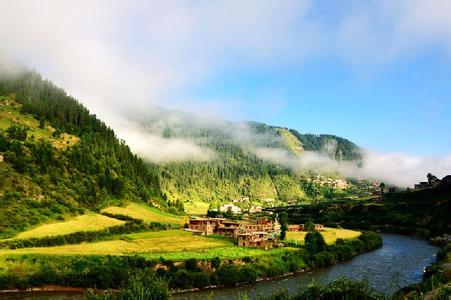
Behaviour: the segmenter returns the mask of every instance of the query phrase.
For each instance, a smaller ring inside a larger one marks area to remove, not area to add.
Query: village
[[[427,177],[428,181],[422,182],[419,183],[414,185],[414,189],[417,190],[427,189],[432,188],[436,188],[444,186],[451,185],[451,175],[448,175],[440,179],[434,175],[430,173],[428,173],[426,177]]]
[[[185,230],[191,232],[196,235],[206,236],[215,234],[227,237],[232,239],[236,239],[238,247],[256,247],[265,249],[269,249],[276,246],[279,247],[285,245],[278,240],[281,232],[281,226],[277,214],[273,222],[268,218],[259,218],[252,221],[238,221],[225,218],[211,218],[207,217],[201,218],[190,218]],[[287,225],[287,231],[298,232],[303,231],[305,227],[304,224]],[[315,230],[322,231],[325,227],[321,224],[315,224]]]

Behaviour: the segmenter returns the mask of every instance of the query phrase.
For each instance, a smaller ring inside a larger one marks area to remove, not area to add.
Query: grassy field
[[[245,257],[249,257],[266,256],[270,254],[285,253],[285,252],[298,251],[299,249],[290,247],[278,248],[267,250],[255,248],[235,247],[228,246],[230,247],[222,247],[218,248],[204,249],[196,251],[185,251],[162,253],[153,253],[143,254],[141,255],[149,259],[158,259],[161,257],[167,260],[181,261],[193,258],[201,260],[206,260],[218,257],[222,259],[241,259]]]
[[[290,251],[296,251],[296,249],[288,247],[275,249],[268,251],[262,249],[238,247],[233,245],[232,241],[211,237],[205,237],[192,235],[192,233],[181,230],[167,230],[169,231],[147,232],[124,235],[121,240],[108,241],[95,243],[86,243],[75,245],[70,245],[51,247],[25,248],[13,250],[0,250],[0,257],[11,255],[30,254],[59,255],[125,255],[138,254],[150,259],[158,259],[161,257],[168,260],[185,260],[190,258],[203,259],[210,259],[215,257],[219,257],[223,259],[236,259],[246,257],[267,255],[270,253],[274,253]]]
[[[110,218],[99,214],[91,213],[86,214],[78,216],[73,219],[63,222],[59,222],[43,225],[27,231],[19,233],[14,239],[39,238],[49,236],[63,235],[83,231],[95,231],[104,229],[108,227],[124,224],[126,222],[112,218]]]
[[[345,229],[329,228],[325,228],[321,233],[323,236],[327,244],[333,244],[338,238],[347,239],[352,239],[356,238],[362,234],[358,231],[356,231]],[[287,241],[292,241],[299,244],[303,244],[305,236],[308,232],[287,232],[287,238],[286,236]]]
[[[159,210],[156,208],[147,206],[143,204],[133,203],[129,203],[127,206],[123,207],[114,206],[103,209],[102,212],[118,215],[124,215],[132,217],[136,219],[140,219],[146,222],[156,222],[172,224],[181,225],[185,224],[185,218],[182,216],[173,215]]]
[[[192,235],[192,233],[181,230],[168,230],[170,231],[149,232],[126,235],[120,240],[109,241],[94,243],[88,243],[50,247],[25,248],[14,250],[1,250],[0,255],[5,254],[42,254],[65,255],[91,255],[95,254],[110,255],[123,255],[130,254],[153,253],[179,252],[201,250],[216,248],[233,247],[233,243],[229,241]]]
[[[194,202],[187,202],[184,204],[186,213],[192,215],[203,215],[207,214],[209,206],[209,204],[204,202],[196,201]]]

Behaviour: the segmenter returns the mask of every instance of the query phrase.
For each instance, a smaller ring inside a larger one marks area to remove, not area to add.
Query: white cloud
[[[118,119],[117,122],[120,125],[116,131],[118,137],[126,140],[132,151],[146,160],[155,163],[162,163],[176,161],[192,160],[197,161],[208,161],[214,158],[215,154],[211,149],[199,146],[188,140],[176,138],[167,139],[158,134],[154,134],[130,122],[123,119]]]
[[[289,153],[285,149],[269,148],[258,148],[254,150],[256,155],[265,160],[291,168],[297,171],[302,170],[308,170],[328,172],[337,172],[349,178],[366,179],[380,181],[401,187],[413,187],[414,184],[425,180],[426,174],[430,172],[440,178],[450,173],[451,167],[451,155],[443,156],[417,156],[401,153],[383,153],[367,150],[362,150],[362,161],[358,164],[354,162],[339,162],[330,158],[323,154],[315,152],[306,152],[302,155],[296,156]]]
[[[237,68],[280,68],[292,66],[303,60],[335,54],[345,61],[357,64],[367,63],[383,65],[431,46],[438,46],[449,52],[451,48],[451,0],[352,1],[339,4],[345,6],[343,12],[332,25],[324,24],[314,14],[317,3],[309,0],[189,1],[127,1],[123,0],[71,1],[44,0],[40,1],[6,0],[0,2],[0,53],[12,57],[37,70],[76,97],[117,131],[124,130],[112,115],[120,115],[129,107],[144,110],[151,104],[163,105],[176,94],[201,84],[222,71]],[[143,136],[141,140],[134,131],[123,132],[122,137],[142,153],[149,153],[167,148],[167,153],[177,153],[182,157],[198,157],[202,151],[181,141],[176,144]],[[233,110],[225,103],[231,99],[216,99],[211,106],[218,112]],[[254,108],[239,104],[242,99],[233,99],[235,106],[245,109]],[[175,107],[188,107],[181,99]],[[423,158],[423,162],[434,163],[435,159]],[[158,149],[153,149],[148,143],[158,143]],[[199,106],[193,98],[188,106]],[[177,147],[180,152],[170,152]],[[399,159],[394,154],[388,158]],[[186,149],[186,156],[181,153]]]

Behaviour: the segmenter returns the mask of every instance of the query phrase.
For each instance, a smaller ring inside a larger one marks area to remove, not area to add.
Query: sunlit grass
[[[118,240],[74,245],[57,246],[55,247],[25,248],[13,250],[0,250],[0,258],[10,255],[35,254],[52,255],[133,255],[137,254],[150,259],[158,259],[161,257],[168,260],[184,260],[192,258],[201,259],[210,259],[217,257],[224,259],[237,259],[247,257],[253,257],[292,251],[297,251],[298,249],[289,247],[267,250],[256,248],[237,247],[231,241],[193,235],[191,233],[180,230],[168,230],[170,231],[150,232],[139,233],[126,235],[122,240]]]
[[[158,259],[161,257],[167,260],[181,261],[193,258],[202,260],[206,260],[218,257],[222,259],[241,259],[245,257],[252,257],[263,256],[280,253],[290,252],[295,251],[299,251],[299,249],[290,247],[278,248],[267,250],[256,248],[241,247],[233,246],[228,247],[212,248],[208,249],[193,251],[166,252],[160,253],[155,253],[143,254],[141,255],[149,259]]]
[[[69,245],[50,247],[24,248],[13,250],[1,250],[0,255],[5,254],[41,254],[64,255],[92,255],[96,254],[103,255],[120,255],[133,254],[156,253],[181,252],[231,247],[235,247],[231,241],[222,240],[193,235],[191,233],[180,230],[168,230],[170,231],[151,232],[127,235],[121,240],[108,241],[93,243],[85,243],[74,245]]]
[[[181,225],[185,223],[185,219],[183,216],[179,216],[163,212],[156,208],[147,206],[143,204],[131,203],[124,207],[113,206],[103,209],[102,212],[118,215],[124,215],[129,216],[133,218],[140,219],[146,222],[154,222],[174,224]]]
[[[326,228],[321,232],[327,244],[334,244],[338,238],[347,239],[352,239],[356,238],[360,236],[361,232],[345,229],[330,228]],[[287,238],[286,236],[287,241],[294,241],[295,243],[304,244],[304,239],[308,232],[287,232]]]
[[[52,236],[63,235],[83,231],[95,231],[118,225],[122,225],[126,222],[119,220],[101,215],[99,214],[89,213],[84,215],[78,216],[73,219],[67,221],[54,223],[43,225],[27,231],[18,234],[14,239],[40,238],[48,236]]]
[[[75,145],[79,140],[79,138],[71,134],[63,133],[58,137],[53,137],[52,133],[56,130],[47,124],[42,128],[39,127],[39,121],[34,118],[31,114],[24,114],[20,112],[20,104],[11,98],[3,97],[0,101],[0,129],[4,130],[13,125],[20,125],[29,127],[28,137],[37,140],[43,140],[48,141],[57,149],[64,149]]]
[[[184,204],[185,210],[187,214],[198,215],[203,215],[207,214],[209,206],[209,204],[204,202],[196,201],[194,202],[187,202]]]

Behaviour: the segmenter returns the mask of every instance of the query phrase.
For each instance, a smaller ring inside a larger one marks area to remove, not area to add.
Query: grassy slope
[[[278,128],[280,129],[276,129],[282,138],[285,147],[291,152],[295,154],[302,154],[304,151],[302,144],[289,130],[282,128]]]
[[[207,214],[209,206],[209,204],[204,202],[197,201],[194,201],[190,202],[185,202],[184,204],[186,214],[201,215]]]
[[[57,149],[64,149],[74,145],[80,140],[77,136],[64,133],[58,138],[53,137],[52,133],[56,130],[48,124],[45,124],[44,128],[39,128],[39,121],[29,114],[22,114],[19,110],[21,105],[16,101],[8,97],[0,97],[0,130],[4,130],[13,125],[20,125],[29,127],[30,129],[28,136],[36,140],[40,140],[40,139],[48,141]]]
[[[53,236],[69,234],[77,232],[88,231],[95,231],[104,229],[110,227],[123,224],[126,222],[116,219],[107,217],[99,214],[91,213],[86,213],[88,214],[78,216],[70,220],[63,222],[58,222],[42,225],[30,230],[20,233],[13,239],[39,238],[49,236]]]
[[[359,237],[361,233],[359,231],[355,231],[346,229],[326,228],[325,227],[325,231],[321,232],[327,244],[333,244],[338,238],[347,239],[353,239]],[[289,241],[293,241],[297,243],[303,244],[305,236],[306,236],[308,232],[288,232],[287,235],[287,240]]]
[[[173,224],[181,225],[185,223],[184,217],[175,215],[160,211],[156,208],[150,207],[143,204],[134,203],[130,203],[124,207],[120,207],[116,206],[106,208],[101,211],[104,212],[116,215],[124,215],[132,217],[136,219],[140,219],[146,222],[155,222]]]

